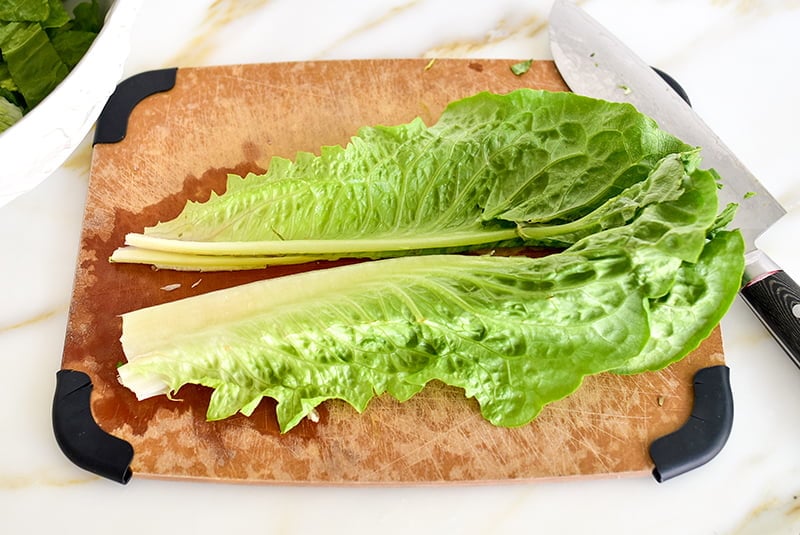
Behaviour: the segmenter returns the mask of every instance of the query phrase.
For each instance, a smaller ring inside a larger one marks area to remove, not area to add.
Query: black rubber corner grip
[[[681,85],[671,76],[667,73],[655,67],[651,67],[683,100],[691,107],[691,103],[687,93]]]
[[[59,370],[56,376],[57,381],[52,411],[53,428],[56,440],[63,453],[77,466],[100,476],[122,484],[127,484],[133,474],[130,465],[134,452],[132,447],[129,443],[102,430],[95,421],[92,415],[90,405],[90,397],[93,385],[89,376],[83,372],[72,370]]]
[[[96,123],[93,145],[100,143],[116,143],[123,140],[126,135],[129,117],[134,108],[145,98],[156,93],[168,91],[174,87],[177,73],[177,68],[164,69],[147,71],[131,76],[118,84],[115,90],[109,98],[100,114]]]
[[[731,431],[733,420],[733,401],[729,377],[729,367],[722,365],[700,369],[694,376],[694,404],[690,417],[681,428],[672,433],[655,440],[650,447],[650,455],[655,464],[653,475],[658,482],[663,482],[706,464],[720,452],[726,443]]]

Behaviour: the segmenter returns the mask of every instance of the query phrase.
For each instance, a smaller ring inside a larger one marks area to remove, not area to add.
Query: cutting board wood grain
[[[125,360],[119,342],[123,312],[247,282],[330,265],[326,263],[240,272],[190,273],[108,263],[108,258],[127,234],[176,216],[187,200],[206,200],[212,190],[223,193],[227,173],[264,172],[272,156],[292,157],[298,151],[318,152],[321,145],[346,144],[362,125],[403,123],[418,116],[431,125],[448,102],[485,90],[505,92],[521,87],[567,90],[552,62],[538,61],[521,77],[510,72],[511,60],[363,60],[244,65],[178,69],[173,89],[148,96],[132,109],[123,141],[94,145],[85,217],[61,368],[86,372],[92,379],[91,413],[102,430],[128,441],[135,451],[131,467],[135,476],[292,484],[395,484],[466,483],[651,473],[653,466],[647,448],[654,439],[680,428],[692,409],[692,378],[697,369],[724,363],[719,328],[688,358],[660,372],[628,377],[605,374],[587,378],[576,394],[546,407],[534,423],[515,429],[496,428],[481,418],[476,404],[457,389],[433,382],[412,400],[401,404],[388,397],[377,397],[362,415],[341,401],[328,401],[319,408],[319,422],[305,421],[286,434],[279,433],[272,399],[265,399],[250,418],[238,415],[216,423],[204,420],[210,392],[203,387],[185,386],[170,400],[163,396],[140,402],[116,380],[116,366]]]

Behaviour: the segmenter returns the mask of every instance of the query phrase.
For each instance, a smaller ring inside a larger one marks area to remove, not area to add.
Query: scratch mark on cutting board
[[[604,472],[610,473],[614,471],[614,459],[607,452],[603,451],[602,447],[597,445],[595,441],[584,439],[582,440],[577,440],[583,450],[591,454],[592,457],[595,464],[599,464],[602,468]],[[577,447],[574,451],[581,451]]]
[[[440,442],[448,440],[451,434],[462,429],[465,424],[469,424],[473,418],[465,417],[449,428],[443,429],[427,440],[412,449],[407,451],[376,469],[374,473],[378,473],[385,472],[395,465],[402,462],[406,462],[412,459],[416,454],[429,449],[434,445]],[[435,468],[440,472],[438,465]]]
[[[246,84],[250,86],[260,88],[266,92],[271,92],[286,91],[286,83],[280,80],[272,81],[265,79],[259,79],[249,78],[245,76],[221,76],[219,80],[232,80],[237,84]],[[332,92],[317,88],[313,83],[303,84],[303,92],[304,96],[313,96],[320,100],[337,101],[340,97],[336,91]],[[220,83],[217,83],[216,90],[219,98]]]
[[[551,410],[568,414],[575,414],[583,416],[613,417],[629,420],[647,420],[646,416],[642,415],[626,414],[624,413],[612,414],[602,411],[594,411],[583,409],[575,409],[559,407],[555,407]]]

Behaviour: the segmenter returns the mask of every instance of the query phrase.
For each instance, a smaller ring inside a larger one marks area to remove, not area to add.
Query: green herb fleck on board
[[[517,76],[521,76],[530,70],[532,64],[532,60],[528,60],[519,62],[511,66],[510,68],[513,74]]]
[[[745,193],[743,197],[744,199],[748,199],[753,197],[757,195],[756,192],[750,191],[749,191]]]
[[[627,85],[620,85],[619,87],[623,92],[625,95],[629,95],[632,91]]]

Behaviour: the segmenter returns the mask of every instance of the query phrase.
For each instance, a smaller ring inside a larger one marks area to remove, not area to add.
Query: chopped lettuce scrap
[[[5,130],[17,121],[22,118],[23,113],[19,107],[0,96],[0,131]]]
[[[50,11],[50,6],[48,0],[0,0],[0,20],[17,22],[24,21],[42,22],[48,19]]]
[[[533,61],[531,60],[525,60],[511,65],[510,69],[514,75],[520,76],[525,73],[529,71],[532,65]]]

